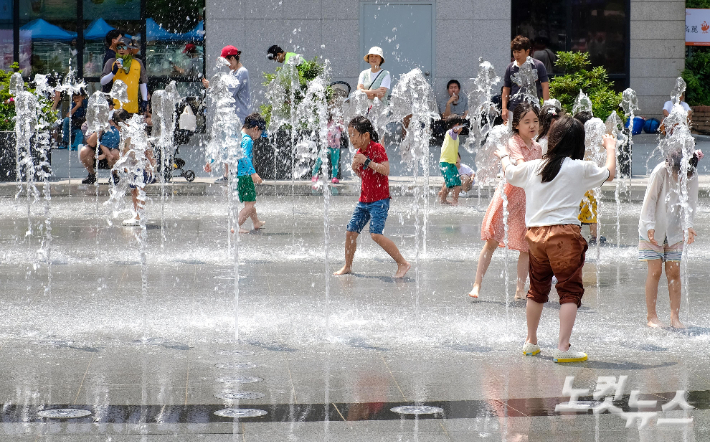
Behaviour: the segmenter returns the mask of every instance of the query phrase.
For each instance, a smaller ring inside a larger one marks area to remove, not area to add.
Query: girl
[[[528,247],[525,241],[525,194],[523,190],[506,183],[504,190],[508,200],[508,249],[520,251],[517,267],[517,281],[515,299],[523,299],[525,282],[527,278],[528,268]],[[537,108],[526,102],[517,106],[513,114],[512,129],[515,134],[508,143],[511,154],[511,161],[517,164],[541,158],[541,146],[533,140],[538,133],[539,121],[539,116]],[[504,247],[503,199],[499,187],[487,209],[481,228],[481,239],[486,241],[479,257],[475,281],[469,295],[472,299],[479,297],[482,280],[489,266],[493,254],[497,247]]]
[[[372,124],[367,118],[360,116],[352,119],[348,126],[349,137],[352,144],[357,150],[351,165],[352,169],[361,179],[361,195],[347,228],[345,248],[345,266],[333,274],[337,275],[351,273],[357,238],[369,220],[371,238],[394,259],[398,266],[394,278],[403,278],[411,266],[402,256],[393,241],[383,235],[383,231],[388,214],[390,199],[388,178],[390,169],[387,155],[383,146],[377,142],[378,138]]]
[[[540,131],[537,140],[541,147],[542,156],[548,151],[548,133],[552,125],[564,112],[560,107],[554,104],[545,104],[540,111]]]
[[[670,300],[671,316],[670,325],[674,328],[685,328],[679,319],[681,295],[680,265],[684,237],[683,226],[684,222],[680,199],[681,192],[679,175],[683,156],[681,150],[675,150],[670,153],[665,161],[655,167],[650,177],[643,203],[639,225],[639,260],[648,262],[648,271],[645,288],[647,311],[647,326],[652,327],[659,327],[663,325],[658,318],[656,311],[656,302],[662,267],[664,260]],[[688,171],[688,206],[689,214],[687,230],[688,244],[692,244],[697,234],[693,228],[693,217],[696,211],[698,196],[698,178],[696,172],[698,161],[703,155],[701,151],[696,151],[689,160]]]
[[[329,115],[327,138],[328,150],[332,172],[332,178],[331,182],[338,185],[339,181],[338,179],[340,155],[341,137],[343,129],[342,125],[339,121],[335,121],[332,114]],[[312,171],[312,177],[311,181],[316,184],[322,164],[322,160],[320,152],[319,153]]]
[[[387,93],[390,88],[391,82],[391,77],[389,72],[381,68],[385,61],[383,54],[383,50],[377,46],[371,48],[367,55],[364,56],[364,60],[370,64],[371,68],[365,70],[360,73],[358,81],[357,89],[363,91],[367,96],[369,100],[373,100],[378,97],[384,104],[387,104]]]
[[[544,304],[548,300],[553,274],[557,277],[556,288],[560,298],[560,328],[558,344],[553,356],[554,362],[575,362],[587,360],[586,353],[570,350],[570,337],[584,290],[582,276],[587,244],[581,233],[580,223],[577,217],[579,213],[579,202],[586,191],[614,178],[615,170],[615,139],[607,134],[602,141],[607,152],[606,167],[602,169],[592,162],[582,160],[585,152],[585,132],[582,123],[568,116],[561,116],[551,129],[549,137],[549,150],[542,159],[516,165],[505,145],[495,154],[499,156],[506,179],[511,185],[523,187],[526,197],[525,221],[528,228],[526,236],[530,252],[530,289],[528,293],[526,310],[528,333],[523,349],[524,355],[535,355],[541,351],[537,343],[537,331]]]

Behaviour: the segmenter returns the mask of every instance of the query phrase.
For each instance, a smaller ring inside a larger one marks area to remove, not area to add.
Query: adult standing
[[[277,45],[273,45],[268,48],[267,53],[267,59],[275,61],[279,63],[288,63],[291,58],[295,56],[300,58],[299,54],[292,52],[287,52]],[[300,64],[300,61],[295,64]]]
[[[373,46],[363,58],[370,64],[370,68],[365,70],[360,73],[358,81],[357,89],[363,91],[367,96],[369,100],[380,99],[383,103],[387,104],[387,95],[391,85],[391,77],[389,72],[381,67],[385,61],[381,47]]]
[[[118,53],[114,59],[110,59],[105,63],[100,83],[104,86],[116,80],[120,80],[127,85],[128,102],[123,103],[123,109],[132,114],[146,111],[148,96],[147,84],[148,80],[146,69],[140,59],[134,58],[130,52],[129,47],[129,43],[124,40],[117,44]],[[118,110],[121,106],[118,100],[114,100],[114,105]]]
[[[508,120],[509,115],[512,116],[515,107],[522,102],[522,97],[515,97],[521,86],[514,79],[515,74],[519,72],[521,66],[526,62],[527,58],[531,54],[532,44],[528,38],[518,35],[511,42],[511,48],[514,60],[506,69],[504,77],[504,83],[502,95],[502,116],[505,122]],[[533,58],[533,70],[537,71],[536,87],[538,98],[541,97],[545,100],[549,100],[549,80],[546,68],[542,62]]]
[[[221,52],[221,57],[226,59],[229,62],[230,74],[236,78],[237,84],[230,88],[234,101],[235,112],[241,124],[243,125],[246,117],[250,114],[251,105],[251,101],[249,85],[249,76],[248,71],[243,65],[240,60],[241,52],[235,46],[229,45],[223,48]],[[224,167],[224,176],[215,181],[227,183],[228,179],[228,166],[225,162]],[[202,82],[205,88],[210,88],[210,82],[203,77]]]
[[[117,52],[117,47],[118,43],[122,42],[123,38],[122,34],[119,30],[113,29],[106,34],[105,39],[106,52],[105,53],[101,67],[105,66],[107,62],[111,59],[115,59]],[[106,84],[102,84],[102,91],[105,93],[111,92],[110,91],[114,82],[112,81]]]

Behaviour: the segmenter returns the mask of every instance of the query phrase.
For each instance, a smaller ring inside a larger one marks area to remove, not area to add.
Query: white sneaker
[[[526,356],[532,356],[537,355],[541,351],[540,347],[536,344],[529,343],[525,343],[523,347],[523,354]]]
[[[570,349],[565,352],[555,349],[553,356],[553,361],[557,363],[561,363],[578,362],[586,361],[588,358],[587,354],[583,352],[573,351]]]
[[[132,219],[127,219],[122,222],[122,225],[125,226],[140,226],[140,220],[137,218],[130,218]]]

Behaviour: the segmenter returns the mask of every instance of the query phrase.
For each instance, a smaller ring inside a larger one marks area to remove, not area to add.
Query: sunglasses
[[[118,45],[117,48],[117,50],[126,50],[127,48],[127,46],[123,45]]]

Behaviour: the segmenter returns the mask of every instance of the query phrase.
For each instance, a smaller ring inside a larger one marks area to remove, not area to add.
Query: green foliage
[[[705,105],[710,105],[710,48],[693,48],[686,58],[685,68],[682,72],[682,78],[687,82],[686,101],[690,106]]]
[[[710,0],[686,0],[686,8],[701,9],[710,9]]]
[[[294,94],[294,103],[286,102],[279,110],[280,113],[289,115],[293,104],[298,105],[304,98],[309,82],[313,80],[324,72],[325,66],[318,61],[318,57],[315,57],[311,60],[304,59],[297,67],[299,78],[299,87]],[[274,73],[263,73],[264,80],[263,85],[267,86],[274,81],[278,81],[285,90],[287,98],[291,96],[291,80],[286,71],[283,71],[284,66],[279,66]],[[259,111],[269,125],[273,111],[272,104],[262,104]],[[326,90],[326,100],[330,100],[334,91],[329,85]]]
[[[15,62],[10,66],[10,70],[6,71],[0,70],[0,131],[14,131],[15,125],[14,118],[16,115],[15,109],[14,96],[10,94],[9,90],[10,84],[10,79],[13,73],[19,70],[19,65]],[[55,113],[51,111],[52,102],[45,98],[40,98],[40,104],[42,108],[41,114],[47,123],[53,123],[57,118]],[[25,89],[30,92],[35,91],[25,83]]]
[[[594,116],[604,121],[615,110],[623,120],[624,118],[623,112],[619,106],[623,95],[614,91],[614,83],[609,80],[605,68],[599,66],[589,69],[591,65],[588,54],[581,52],[557,52],[558,59],[555,64],[563,74],[555,77],[550,83],[550,96],[560,101],[566,112],[571,113],[576,98],[581,90],[589,96],[592,102],[592,108]]]

